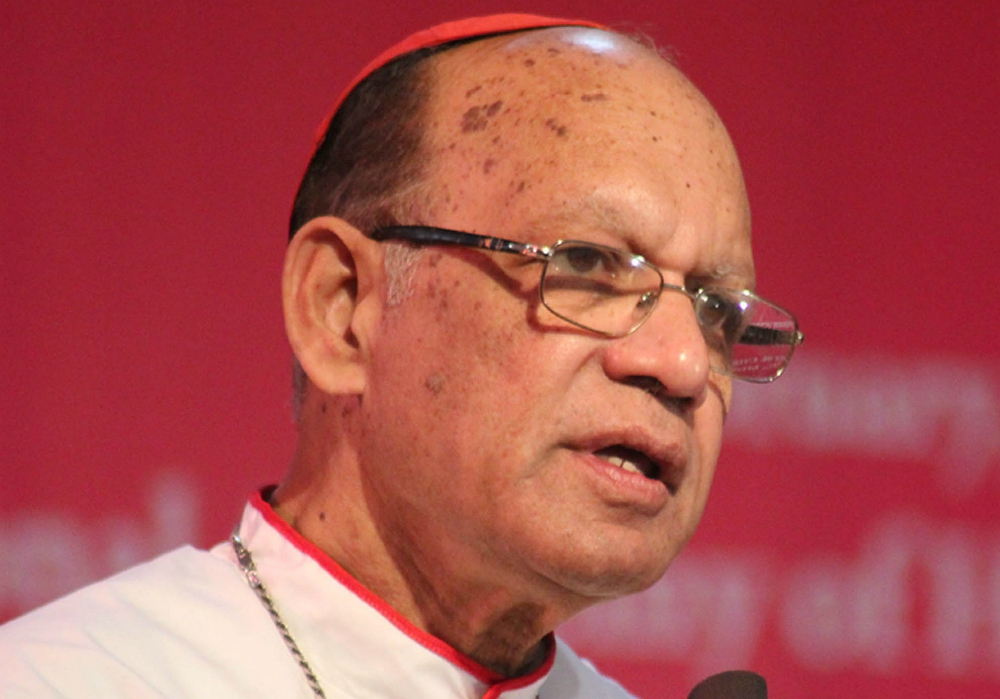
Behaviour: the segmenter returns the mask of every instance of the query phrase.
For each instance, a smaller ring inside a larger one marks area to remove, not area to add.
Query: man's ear
[[[319,389],[330,394],[360,394],[366,386],[371,334],[381,312],[383,279],[382,247],[342,219],[325,216],[310,220],[295,234],[286,252],[282,283],[283,303],[286,331],[293,350],[304,371]]]

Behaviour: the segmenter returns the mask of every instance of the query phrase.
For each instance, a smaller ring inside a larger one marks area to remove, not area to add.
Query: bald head
[[[464,212],[480,220],[484,210],[494,214],[492,229],[475,231],[497,236],[510,227],[511,217],[530,192],[543,195],[543,184],[558,179],[560,186],[524,207],[522,225],[557,227],[581,214],[603,218],[605,224],[624,233],[637,222],[622,205],[622,196],[642,208],[664,228],[682,226],[676,234],[693,234],[693,227],[684,225],[677,204],[680,190],[696,191],[703,201],[720,197],[723,204],[708,228],[740,229],[743,242],[739,259],[705,272],[712,276],[737,275],[742,286],[753,286],[753,270],[749,255],[749,211],[738,161],[729,137],[710,104],[679,70],[652,50],[627,37],[602,30],[561,26],[480,40],[433,58],[430,93],[422,145],[426,162],[421,178],[427,183],[422,214],[439,225],[445,215],[461,230],[472,230]],[[621,168],[603,182],[594,180],[592,173],[606,171],[611,157]],[[636,185],[641,177],[653,177],[662,191],[655,193]]]
[[[620,84],[636,63],[659,66],[661,75],[651,80],[666,79],[707,111],[713,124],[719,123],[707,102],[682,74],[655,52],[631,38],[608,31],[579,27],[559,27],[528,30],[489,38],[466,39],[411,52],[374,71],[354,89],[335,114],[319,144],[300,187],[293,210],[290,235],[312,217],[329,214],[340,215],[366,230],[394,222],[413,211],[421,199],[413,193],[433,148],[426,141],[427,129],[438,125],[427,121],[432,100],[453,100],[463,95],[468,103],[459,123],[464,133],[482,131],[498,110],[497,101],[485,101],[486,96],[532,78],[537,89],[528,95],[521,84],[519,101],[508,99],[505,112],[541,101],[557,110],[540,124],[557,136],[568,136],[570,124],[565,123],[575,98],[595,108],[580,115],[585,119],[630,107],[611,88],[629,86]],[[575,130],[574,138],[588,137],[601,148],[592,124]]]

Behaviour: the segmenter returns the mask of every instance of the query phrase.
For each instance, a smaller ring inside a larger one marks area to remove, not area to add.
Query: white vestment
[[[303,672],[239,568],[229,541],[204,552],[186,546],[81,590],[0,627],[0,696],[4,699],[40,698],[107,699],[171,698],[228,699],[313,699]],[[281,520],[258,495],[247,506],[238,532],[278,610],[329,699],[630,699],[631,695],[576,656],[565,644],[553,638],[545,665],[527,677],[505,680],[407,621]]]

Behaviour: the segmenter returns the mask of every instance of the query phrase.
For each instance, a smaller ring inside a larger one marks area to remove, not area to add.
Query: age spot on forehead
[[[498,100],[491,103],[471,107],[462,114],[461,127],[462,132],[467,133],[475,132],[485,130],[489,123],[489,119],[495,116],[503,106],[503,100]]]
[[[589,93],[581,95],[580,99],[584,102],[604,101],[608,99],[607,95],[601,91],[596,93]]]
[[[478,105],[468,109],[462,116],[461,129],[463,133],[468,133],[483,130],[486,128],[488,122],[486,118],[481,115],[481,109]]]
[[[550,118],[545,121],[545,126],[556,133],[559,137],[565,137],[567,133],[567,127],[564,125],[558,123],[555,118]]]

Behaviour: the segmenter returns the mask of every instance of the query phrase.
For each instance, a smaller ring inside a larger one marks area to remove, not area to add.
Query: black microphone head
[[[753,672],[734,670],[720,673],[709,677],[698,684],[688,695],[688,699],[767,699],[766,683],[763,677]]]

